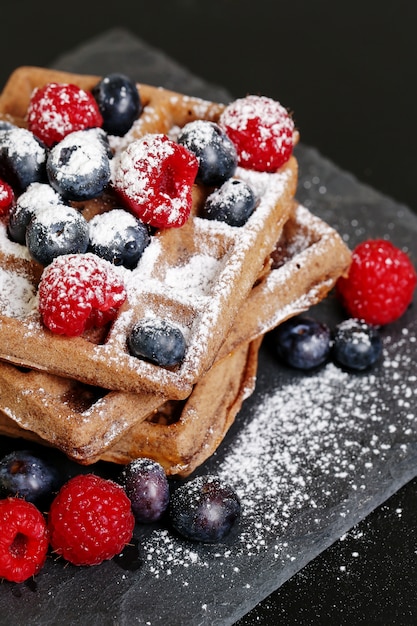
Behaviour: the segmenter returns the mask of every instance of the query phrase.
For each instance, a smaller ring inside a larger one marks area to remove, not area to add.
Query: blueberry
[[[32,258],[43,266],[49,265],[58,255],[86,252],[89,241],[87,221],[76,209],[62,205],[58,205],[38,211],[28,224],[26,231],[26,244]]]
[[[0,491],[1,497],[16,496],[23,498],[37,505],[43,505],[48,501],[52,500],[53,496],[60,486],[62,479],[56,467],[47,462],[46,460],[28,450],[20,450],[9,453],[0,460]]]
[[[241,503],[235,491],[227,484],[222,482],[218,477],[209,475],[196,478],[176,489],[172,495],[169,510],[169,515],[172,525],[180,534],[189,539],[207,543],[213,543],[221,541],[231,530],[240,517],[241,511]]]
[[[93,88],[92,93],[98,105],[101,114],[103,118],[103,129],[111,135],[120,136],[126,134],[140,114],[142,109],[141,99],[135,82],[125,75],[117,73],[113,73],[106,76]]]
[[[333,350],[333,357],[335,362],[342,367],[354,371],[361,371],[369,369],[380,359],[383,348],[383,342],[379,330],[375,327],[361,320],[355,319],[348,319],[339,324],[336,328],[334,337]]]
[[[46,167],[49,181],[52,187],[66,200],[81,201],[97,197],[103,192],[110,180],[110,162],[102,129],[94,128],[71,133],[52,148],[48,156]]]
[[[143,358],[163,367],[168,367],[176,365],[182,361],[185,355],[186,346],[184,337],[180,329],[172,325],[161,319],[150,319],[135,324],[132,329],[128,337],[128,343],[131,354],[139,358]]]
[[[225,222],[231,226],[235,226],[239,227],[244,225],[256,207],[256,197],[251,187],[243,181],[231,178],[209,195],[200,213],[200,217],[207,219]]]
[[[196,179],[197,181],[209,186],[218,186],[222,184],[235,173],[238,159],[236,149],[233,143],[219,125],[213,122],[201,120],[196,120],[185,125],[179,135],[177,141],[195,154],[199,163],[199,167]]]
[[[26,245],[26,229],[33,216],[40,211],[46,208],[63,204],[62,198],[46,183],[35,183],[29,185],[25,192],[20,195],[10,211],[7,229],[10,239],[23,245]]]
[[[130,213],[122,209],[115,208],[107,212],[97,215],[90,220],[89,225],[89,233],[90,239],[89,250],[98,256],[105,259],[118,266],[122,265],[128,269],[132,269],[136,267],[139,260],[150,241],[150,236],[148,228],[143,222]]]
[[[33,135],[29,130],[17,127],[0,130],[0,177],[8,183],[17,192],[23,192],[31,182],[46,182],[46,172],[47,150],[40,140]]]
[[[275,350],[279,357],[285,364],[298,369],[307,370],[317,367],[325,362],[329,355],[331,347],[331,335],[330,330],[327,325],[307,316],[297,316],[284,322],[273,332],[274,344]]]
[[[121,473],[119,481],[125,490],[132,504],[132,510],[135,516],[136,521],[140,523],[150,523],[159,520],[163,515],[167,509],[170,497],[169,484],[163,468],[159,463],[147,458],[139,458],[126,465]]]

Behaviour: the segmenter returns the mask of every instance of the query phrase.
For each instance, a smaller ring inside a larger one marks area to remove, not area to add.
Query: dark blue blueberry
[[[307,370],[317,367],[325,362],[329,355],[331,347],[331,335],[330,330],[327,325],[307,316],[299,316],[283,322],[273,333],[274,347],[279,357],[285,364],[298,369]]]
[[[29,130],[17,127],[13,127],[8,129],[0,130],[0,178],[7,182],[17,192],[22,192],[33,182],[46,182],[46,171],[47,149]]]
[[[89,250],[98,256],[107,260],[117,266],[123,266],[128,269],[132,269],[136,267],[139,260],[150,241],[150,236],[148,228],[144,223],[133,215],[123,209],[116,209],[97,215],[89,222],[89,231],[90,239]]]
[[[233,226],[239,227],[244,225],[256,207],[256,197],[251,187],[242,180],[231,178],[220,187],[208,196],[204,205],[200,213],[200,217],[207,219],[221,221]]]
[[[378,329],[361,320],[355,319],[348,319],[339,324],[336,328],[334,337],[333,350],[333,357],[335,362],[340,366],[349,370],[356,371],[360,371],[367,370],[374,366],[381,357],[383,349],[383,343],[382,338]]]
[[[199,167],[196,180],[208,186],[220,186],[235,173],[238,161],[236,149],[233,143],[219,125],[213,122],[200,120],[196,120],[185,125],[178,136],[178,143],[182,144],[197,157],[199,163]]]
[[[26,244],[32,258],[43,266],[50,264],[54,258],[60,255],[86,252],[89,243],[88,224],[84,217],[75,208],[58,205],[40,211],[33,216],[26,229]]]
[[[182,361],[185,355],[186,346],[184,337],[180,329],[168,323],[165,320],[153,319],[135,323],[128,337],[128,343],[131,354],[137,357],[145,359],[164,367],[168,367],[176,365]]]
[[[139,116],[142,110],[142,106],[140,96],[135,82],[125,75],[117,73],[112,73],[103,78],[93,89],[92,93],[97,103],[103,119],[103,128],[109,135],[122,136],[128,132],[134,122]]]
[[[163,468],[159,463],[147,458],[139,458],[126,465],[121,473],[119,481],[125,490],[127,495],[131,501],[133,513],[137,522],[142,523],[150,523],[159,520],[163,515],[167,509],[170,496],[168,480]]]
[[[56,467],[47,462],[46,460],[28,450],[20,450],[9,453],[0,460],[0,491],[1,497],[16,496],[23,498],[37,505],[43,505],[51,500],[61,485],[62,479]]]
[[[46,183],[32,183],[18,198],[16,202],[10,209],[7,229],[10,239],[23,245],[26,245],[26,230],[29,223],[36,213],[46,208],[63,204],[62,198]]]
[[[51,185],[65,200],[80,201],[97,197],[103,192],[110,180],[110,162],[102,129],[95,128],[86,130],[73,132],[68,135],[60,142],[52,148],[48,156],[46,168],[49,181]]]
[[[241,511],[241,503],[235,491],[227,484],[222,482],[217,476],[200,476],[176,489],[171,496],[169,514],[172,525],[180,534],[189,539],[207,543],[213,543],[221,541],[231,530],[240,517]]]

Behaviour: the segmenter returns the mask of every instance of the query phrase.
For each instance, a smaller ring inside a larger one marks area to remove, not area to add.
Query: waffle
[[[214,451],[232,422],[243,400],[253,388],[258,340],[267,332],[289,317],[305,310],[325,297],[339,276],[345,272],[350,262],[350,253],[336,232],[304,207],[297,205],[284,227],[282,234],[264,270],[241,307],[236,321],[217,355],[216,365],[197,383],[186,402],[149,394],[135,395],[89,387],[75,381],[35,371],[25,371],[8,363],[0,364],[0,432],[7,435],[38,439],[59,448],[78,462],[88,464],[100,459],[122,463],[144,454],[159,461],[169,473],[187,474]]]
[[[233,324],[235,318],[262,269],[265,258],[270,254],[291,212],[297,180],[297,162],[292,156],[280,170],[272,174],[258,173],[238,168],[236,176],[252,185],[259,200],[255,211],[243,227],[235,228],[222,223],[198,218],[198,209],[205,199],[209,189],[194,185],[192,216],[182,228],[160,229],[153,237],[135,270],[121,272],[126,281],[128,297],[117,318],[106,334],[94,339],[87,335],[70,338],[53,334],[43,326],[36,305],[27,305],[28,296],[36,293],[40,269],[29,258],[25,248],[8,240],[4,223],[0,230],[0,269],[7,278],[2,282],[8,286],[0,292],[0,358],[9,362],[107,389],[132,393],[160,395],[173,399],[183,399],[189,396],[194,385],[212,365]],[[150,86],[138,85],[144,107],[142,115],[125,138],[117,139],[114,147],[116,151],[123,148],[122,144],[151,132],[171,133],[193,119],[218,119],[222,106]],[[170,370],[129,355],[126,339],[134,322],[148,316],[163,317],[182,330],[187,342],[187,351],[182,363]],[[33,88],[52,81],[71,82],[89,90],[100,77],[82,76],[34,68],[19,68],[9,80],[0,98],[0,115],[23,126],[27,107]],[[114,207],[115,200],[110,193],[97,200],[76,204],[85,216]],[[14,279],[18,280],[24,302],[19,302],[18,289],[10,287]]]

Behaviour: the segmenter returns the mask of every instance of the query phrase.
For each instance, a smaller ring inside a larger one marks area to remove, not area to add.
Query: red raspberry
[[[8,183],[0,179],[0,215],[4,215],[8,212],[12,205],[14,200],[14,194],[13,190]]]
[[[54,551],[75,565],[96,565],[119,554],[127,543],[131,540],[135,523],[130,501],[122,487],[111,481],[92,474],[74,476],[61,489],[51,505],[48,518],[48,525],[50,532],[50,541]]]
[[[294,130],[294,123],[287,110],[278,102],[264,96],[250,95],[244,98],[237,99],[226,107],[220,118],[220,124],[235,145],[238,153],[238,162],[240,166],[259,171],[271,172],[275,171],[288,161],[292,153],[294,142],[293,138]]]
[[[52,82],[41,88],[36,89],[32,95],[29,105],[27,115],[28,129],[49,147],[60,141],[67,135],[72,132],[94,127],[102,127],[103,119],[96,102],[91,93],[85,91],[73,84],[61,84]]]
[[[139,140],[132,142],[120,156],[114,179],[114,186],[132,212],[144,222],[153,226],[162,228],[173,227],[181,227],[188,219],[192,206],[192,187],[198,171],[198,161],[194,154],[183,146],[176,143],[163,134],[149,134]]]
[[[10,497],[0,500],[0,577],[13,582],[22,582],[39,572],[45,562],[49,543],[49,536],[45,519],[39,510],[31,503],[19,498]]]
[[[353,317],[361,319],[372,325],[385,325],[399,318],[406,310],[412,300],[417,278],[415,270],[408,256],[390,242],[382,239],[364,241],[355,248],[352,255],[352,261],[348,276],[339,278],[336,287],[337,292],[349,314]]]
[[[80,335],[89,328],[100,327],[113,320],[127,296],[124,286],[112,264],[91,253],[62,255],[55,258],[51,264],[44,269],[39,286],[39,309],[45,326],[55,333],[70,336]]]

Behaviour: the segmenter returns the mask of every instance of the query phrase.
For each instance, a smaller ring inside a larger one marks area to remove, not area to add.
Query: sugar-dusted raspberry
[[[96,565],[119,554],[127,543],[131,540],[135,523],[130,501],[122,487],[110,480],[91,474],[85,474],[72,477],[61,489],[51,505],[48,518],[51,545],[54,551],[75,565]]]
[[[91,93],[87,92],[73,84],[51,82],[33,92],[29,105],[27,115],[28,128],[46,145],[50,147],[60,141],[67,135],[72,132],[94,127],[102,127],[103,119],[96,102]]]
[[[0,215],[4,215],[7,214],[12,205],[14,201],[14,194],[13,190],[9,184],[4,181],[0,179]]]
[[[121,154],[114,173],[113,182],[114,187],[121,196],[128,208],[144,222],[152,226],[161,228],[180,227],[188,220],[192,206],[192,187],[197,174],[199,165],[196,156],[183,146],[176,143],[163,134],[149,134],[131,143]]]
[[[370,239],[359,244],[352,253],[352,261],[348,276],[339,278],[336,287],[337,292],[343,304],[350,316],[363,320],[369,324],[378,326],[387,324],[396,320],[405,312],[412,300],[417,278],[415,269],[408,255],[388,241],[380,239]]]
[[[291,156],[294,143],[293,137],[294,131],[294,123],[288,112],[279,102],[264,96],[249,95],[244,98],[239,98],[227,106],[220,117],[220,124],[235,145],[238,153],[238,162],[240,166],[259,171],[273,172],[282,166]]]
[[[118,310],[125,300],[127,295],[122,281],[111,263],[91,253],[71,254],[58,256],[44,269],[39,286],[39,309],[45,326],[55,333],[70,336],[77,336],[90,328],[103,326],[114,319]]]
[[[13,582],[22,582],[39,572],[45,563],[49,542],[49,535],[45,519],[35,505],[20,498],[8,497],[0,501],[0,577]]]

